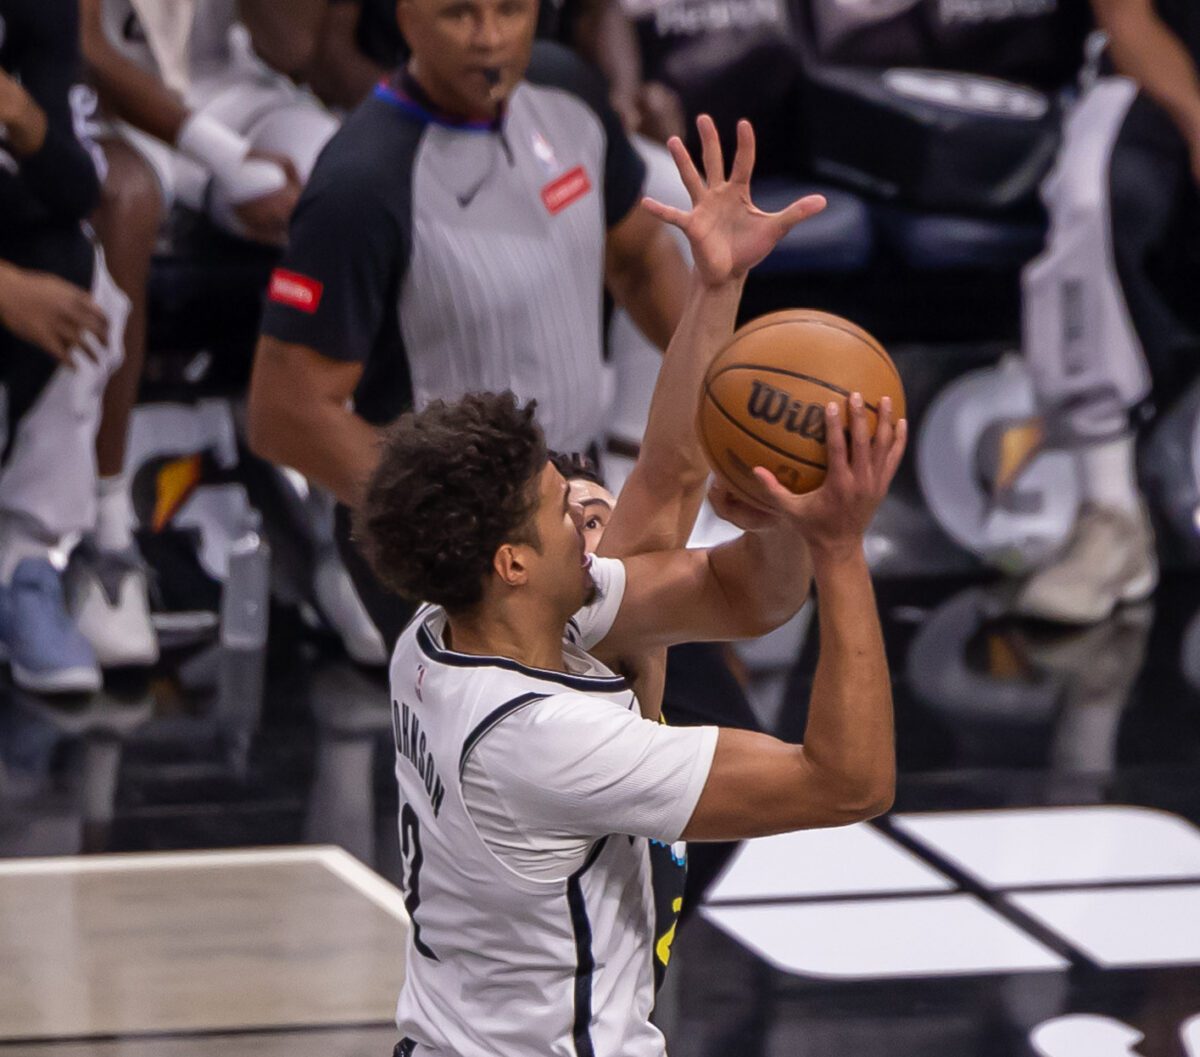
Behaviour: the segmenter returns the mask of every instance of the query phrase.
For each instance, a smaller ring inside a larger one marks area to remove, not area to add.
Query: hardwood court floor
[[[20,1043],[33,1052],[51,1040],[80,1039],[77,1047],[54,1046],[54,1055],[183,1055],[195,1052],[252,1054],[388,1052],[389,1046],[374,1040],[366,1049],[350,1035],[333,1043],[327,1033],[283,1041],[246,1032],[339,1027],[381,1029],[394,1038],[389,1023],[403,972],[404,908],[398,891],[338,848],[307,848],[8,861],[0,870],[0,1045]],[[177,1034],[217,1036],[224,1030],[239,1037],[186,1040],[162,1037]]]
[[[374,1028],[338,1028],[292,1032],[285,1031],[263,1034],[203,1035],[46,1044],[0,1044],[0,1051],[7,1057],[389,1057],[396,1040],[396,1033],[392,1025]]]

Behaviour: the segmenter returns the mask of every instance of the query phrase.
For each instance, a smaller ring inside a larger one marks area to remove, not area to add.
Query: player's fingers
[[[891,482],[899,466],[906,448],[908,433],[908,424],[907,419],[901,419],[896,423],[895,433],[884,463],[882,474],[882,483],[886,486]]]
[[[75,370],[76,366],[71,355],[71,351],[75,344],[75,340],[69,328],[60,326],[55,333],[49,336],[49,340],[46,344],[47,351],[64,366],[68,369]]]
[[[831,402],[826,406],[825,420],[827,459],[827,477],[838,478],[849,475],[850,469],[848,458],[844,419],[841,408],[837,402]]]
[[[766,492],[766,502],[772,507],[779,510],[786,510],[797,497],[782,485],[774,474],[764,466],[754,467],[753,473]]]
[[[697,119],[697,126],[700,136],[705,175],[709,188],[725,181],[724,160],[719,138],[715,124],[709,115],[701,114]]]
[[[667,148],[673,159],[682,181],[693,203],[697,202],[704,193],[704,183],[691,157],[681,139],[677,136],[672,136],[667,143]]]
[[[686,231],[690,214],[676,208],[666,205],[648,197],[644,197],[641,204],[645,210],[664,222]]]
[[[889,396],[883,396],[880,401],[876,428],[871,447],[873,463],[876,469],[881,469],[891,448],[894,431],[892,400]]]
[[[850,459],[852,468],[859,473],[871,469],[870,431],[864,401],[861,393],[853,391],[848,402],[851,439]]]
[[[827,204],[826,198],[818,193],[802,197],[775,215],[786,232],[799,223],[823,211]]]
[[[749,121],[745,119],[740,119],[737,125],[737,148],[730,175],[730,181],[736,183],[749,184],[756,160],[756,143],[753,128]]]
[[[280,155],[276,159],[283,170],[289,182],[300,187],[303,182],[296,166],[291,158],[285,155]]]
[[[77,317],[81,323],[83,329],[94,335],[102,342],[108,342],[108,319],[105,313],[87,293],[81,293],[77,303]]]

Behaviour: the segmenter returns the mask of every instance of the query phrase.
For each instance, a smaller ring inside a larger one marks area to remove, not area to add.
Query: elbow
[[[859,821],[868,821],[888,813],[894,805],[895,799],[895,787],[893,782],[889,787],[880,789],[870,798],[866,800],[862,806]]]
[[[830,795],[826,803],[827,818],[824,824],[835,827],[865,822],[887,813],[893,807],[895,796],[895,776],[893,770],[890,774],[860,778],[853,781],[833,782],[827,787]]]
[[[773,606],[767,605],[749,606],[744,613],[740,624],[732,638],[739,640],[747,640],[763,637],[777,630],[797,615],[806,599],[802,599],[797,605],[794,599],[788,599],[784,604]]]

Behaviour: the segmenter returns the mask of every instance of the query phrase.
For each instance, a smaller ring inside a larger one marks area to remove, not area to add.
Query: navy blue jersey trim
[[[436,125],[457,131],[480,133],[490,133],[498,131],[500,125],[495,121],[485,121],[455,118],[451,116],[438,114],[425,106],[402,89],[389,85],[386,80],[377,84],[373,92],[374,96],[409,116],[424,123]]]
[[[465,740],[459,762],[459,772],[461,780],[467,759],[478,741],[503,719],[514,712],[532,702],[546,698],[548,694],[526,693],[508,701],[496,708],[474,727]]]
[[[576,949],[577,961],[574,984],[574,999],[575,1011],[572,1034],[577,1057],[596,1057],[590,1033],[592,1014],[592,993],[595,964],[592,948],[592,931],[581,883],[582,876],[595,863],[607,841],[606,836],[595,844],[581,868],[568,878],[567,895]]]
[[[423,623],[417,630],[417,640],[419,648],[430,659],[449,666],[466,668],[493,667],[515,672],[541,680],[557,683],[571,689],[587,692],[616,692],[628,689],[628,681],[622,676],[580,676],[529,667],[507,658],[463,654],[443,649],[437,645],[427,626]]]

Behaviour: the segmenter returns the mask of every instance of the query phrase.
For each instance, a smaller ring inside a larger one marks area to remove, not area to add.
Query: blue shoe
[[[7,645],[13,680],[21,688],[35,693],[52,694],[88,693],[100,690],[102,679],[94,650],[67,614],[59,572],[47,559],[27,558],[19,563],[0,603],[0,631]]]

